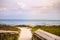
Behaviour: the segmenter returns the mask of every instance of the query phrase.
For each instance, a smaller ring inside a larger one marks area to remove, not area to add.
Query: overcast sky
[[[0,19],[33,19],[46,20],[60,20],[60,0],[0,0]]]

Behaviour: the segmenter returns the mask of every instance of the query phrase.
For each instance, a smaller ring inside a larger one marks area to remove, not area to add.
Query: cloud
[[[60,0],[1,0],[3,1],[0,0],[0,11],[2,11],[0,14],[0,18],[10,18],[14,19],[13,18],[21,19],[19,18],[23,19],[21,18],[26,19],[27,17],[27,19],[31,18],[32,19],[36,19],[34,18],[39,19],[60,19],[59,17],[60,15]],[[8,11],[7,12],[7,10],[8,10]],[[7,16],[8,16],[9,17],[7,17]]]
[[[22,2],[17,2],[18,7],[24,9],[22,8],[26,7],[26,4]]]
[[[41,2],[31,7],[33,8],[44,9],[52,9],[56,6],[60,4],[60,1],[58,0],[41,0]]]
[[[0,0],[0,11],[12,10],[20,10],[25,8],[26,4],[25,3],[20,1],[20,2],[16,0],[1,0],[3,1]]]
[[[7,8],[0,8],[0,12],[3,11],[7,10],[5,9]]]
[[[29,10],[32,9],[32,10],[35,9],[33,10],[38,9],[39,10],[40,9],[42,11],[50,9],[48,10],[52,9],[55,9],[56,8],[57,10],[57,5],[59,5],[60,1],[58,0],[34,0],[36,1],[31,0],[30,3],[28,0],[24,1],[25,0],[21,1],[23,0],[3,0],[1,1],[0,2],[0,9],[1,7],[0,11],[6,10],[4,8],[6,8],[8,10],[19,10],[23,9],[23,10],[28,8]],[[60,6],[58,6],[58,8],[59,10]],[[2,6],[3,8],[1,8]]]

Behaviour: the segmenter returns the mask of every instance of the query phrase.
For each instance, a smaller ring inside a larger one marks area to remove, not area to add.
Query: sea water
[[[17,25],[60,25],[60,20],[0,20],[0,24],[9,24],[14,25],[12,24]]]

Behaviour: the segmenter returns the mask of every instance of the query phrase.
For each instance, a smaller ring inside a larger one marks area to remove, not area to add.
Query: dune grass
[[[0,30],[6,30],[15,31],[19,31],[21,30],[17,28],[17,27],[9,25],[4,25],[0,24]]]
[[[20,35],[16,34],[6,33],[0,33],[0,40],[18,40],[18,36]]]
[[[40,26],[42,25],[38,25],[31,28],[33,29],[30,31],[35,32],[37,29],[41,29],[50,33],[60,36],[60,25],[56,26],[58,25],[46,26],[44,25]]]
[[[17,28],[17,27],[9,25],[1,24],[0,25],[0,30],[12,31],[17,31],[19,33],[5,33],[7,32],[3,33],[0,32],[0,40],[18,40],[19,35],[20,31],[21,30]]]

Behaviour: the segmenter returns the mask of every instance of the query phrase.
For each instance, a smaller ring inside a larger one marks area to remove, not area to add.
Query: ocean
[[[4,24],[15,25],[60,25],[60,20],[0,20],[0,24]]]

